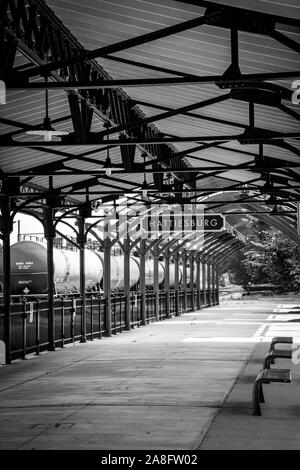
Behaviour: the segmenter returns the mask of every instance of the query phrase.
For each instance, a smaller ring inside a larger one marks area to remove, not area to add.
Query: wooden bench
[[[292,357],[292,351],[290,350],[276,349],[275,346],[277,344],[292,344],[293,342],[293,337],[274,337],[271,341],[269,350],[264,360],[263,367],[264,369],[268,369],[270,368],[270,364],[274,364],[274,360],[277,358],[284,358],[291,359]]]
[[[260,403],[265,403],[263,391],[262,384],[273,382],[282,383],[291,383],[291,374],[290,369],[262,369],[258,374],[254,383],[253,388],[253,410],[252,415],[261,416],[261,412]]]
[[[270,369],[270,364],[274,364],[274,360],[277,358],[291,359],[292,357],[292,350],[273,349],[268,352],[264,360],[263,367],[265,369]]]
[[[261,412],[260,403],[265,403],[262,385],[267,384],[272,382],[283,383],[291,383],[291,374],[290,369],[270,369],[270,364],[274,363],[274,359],[279,358],[292,358],[292,351],[288,350],[276,349],[275,346],[277,344],[293,344],[293,337],[274,337],[271,341],[269,350],[264,360],[263,368],[258,374],[254,383],[253,388],[252,396],[253,400],[253,409],[252,414],[256,416],[261,416]]]
[[[279,343],[282,344],[292,344],[293,342],[293,337],[273,337],[271,341],[269,351],[273,350],[275,345]]]

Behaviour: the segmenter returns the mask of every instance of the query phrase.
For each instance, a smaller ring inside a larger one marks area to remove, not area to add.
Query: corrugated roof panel
[[[57,15],[86,49],[93,49],[131,38],[194,18],[203,14],[206,9],[200,6],[174,0],[129,0],[125,3],[118,0],[64,0],[50,0],[45,3],[53,8]],[[143,44],[114,54],[118,57],[160,67],[173,69],[183,74],[210,75],[222,75],[230,64],[230,32],[226,29],[204,25],[165,38]],[[239,52],[240,68],[243,73],[272,72],[299,69],[299,59],[295,52],[270,37],[239,31]],[[97,162],[104,162],[106,152],[90,153],[98,148],[94,146],[78,147],[67,147],[59,146],[52,150],[20,149],[0,149],[1,167],[2,171],[21,171],[30,167],[59,160],[66,157],[55,154],[60,151],[70,155],[66,165],[82,170],[92,171]],[[220,90],[214,83],[177,86],[125,87],[125,91],[132,99],[173,109],[226,94],[227,90]],[[167,119],[156,121],[155,125],[165,134],[182,136],[206,136],[238,134],[243,132],[242,128],[185,115],[177,115]],[[34,125],[42,123],[45,111],[45,92],[16,91],[8,94],[7,104],[1,108],[1,117]],[[236,140],[224,144],[222,149],[217,147],[192,153],[202,160],[188,159],[193,165],[206,165],[205,161],[235,165],[253,160],[253,155],[243,155],[242,152],[258,153],[258,145],[240,145]],[[300,122],[280,110],[262,105],[255,105],[255,123],[258,127],[280,132],[298,132]],[[205,108],[191,111],[196,115],[236,122],[248,126],[248,103],[231,99]],[[296,0],[287,2],[258,0],[250,1],[226,0],[219,3],[295,18],[300,16]],[[113,61],[101,57],[97,60],[113,78],[142,78],[170,76],[164,73]],[[53,120],[62,118],[70,113],[66,92],[53,90],[49,92],[50,115]],[[245,181],[256,174],[241,170],[232,170],[215,177],[211,176],[197,183],[201,188],[213,183],[216,187],[231,185],[223,177],[238,181]],[[264,149],[266,156],[297,163],[299,157],[289,150],[265,144]],[[300,33],[295,26],[282,25],[278,29],[294,40],[300,42]],[[113,164],[122,164],[119,147],[109,151]],[[86,177],[68,176],[57,176],[57,183],[79,181]],[[72,132],[71,120],[54,124],[56,129]],[[146,116],[153,116],[164,111],[146,106],[141,106]],[[101,121],[94,116],[91,130],[98,131],[104,130]],[[142,174],[125,176],[128,182],[142,183]],[[42,186],[48,184],[47,176],[37,176],[32,181]],[[193,148],[197,143],[177,143],[178,150]],[[19,127],[4,125],[0,133],[16,131]],[[23,133],[18,133],[16,140],[36,140]],[[274,82],[291,89],[292,81],[282,80]],[[17,54],[16,65],[27,64],[28,60]],[[287,101],[283,104],[297,113],[299,108]],[[286,141],[299,148],[298,141],[290,139]],[[142,161],[139,150],[136,161]],[[85,160],[75,159],[76,155],[82,156]],[[229,148],[239,152],[230,152]]]

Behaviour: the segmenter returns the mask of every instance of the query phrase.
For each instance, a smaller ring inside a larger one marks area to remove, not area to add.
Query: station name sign
[[[158,232],[162,234],[175,234],[179,232],[189,233],[206,232],[218,232],[225,229],[225,222],[224,217],[220,214],[179,214],[169,215],[163,214],[155,215],[151,214],[144,217],[142,221],[142,230],[150,234],[154,232]]]
[[[121,238],[127,238],[128,236],[133,239],[139,237],[140,239],[165,238],[170,237],[176,239],[184,238],[190,234],[201,237],[205,232],[219,232],[225,230],[225,219],[222,214],[214,213],[205,213],[205,208],[203,204],[151,204],[145,204],[141,201],[136,204],[126,205],[122,204],[118,212],[113,208],[108,210],[104,218],[103,227],[98,229],[103,233],[103,238],[117,235]]]

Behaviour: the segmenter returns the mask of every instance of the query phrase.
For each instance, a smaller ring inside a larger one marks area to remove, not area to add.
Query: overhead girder
[[[290,18],[281,17],[239,8],[226,6],[221,4],[210,2],[199,2],[196,4],[206,8],[205,14],[197,17],[193,19],[132,38],[110,45],[98,48],[93,51],[83,51],[72,57],[26,70],[26,76],[45,75],[54,70],[65,68],[69,66],[114,53],[175,34],[206,24],[216,26],[261,34],[269,35],[293,49],[299,52],[300,48],[297,42],[282,34],[275,31],[276,22],[286,23],[291,21]]]
[[[236,247],[238,247],[240,249],[246,246],[245,245],[245,244],[239,240],[237,239],[232,239],[226,244],[228,245],[223,247],[220,250],[210,254],[211,261],[214,263],[218,261],[218,259],[220,259],[224,257],[222,256],[227,256],[228,253]]]
[[[80,53],[84,49],[80,45],[45,4],[37,0],[34,6],[30,4],[31,15],[31,19],[30,23],[25,20],[22,14],[20,16],[13,6],[13,2],[6,2],[2,6],[0,14],[2,23],[6,27],[5,33],[9,39],[16,36],[19,50],[24,53],[34,62],[41,64],[46,55],[52,57],[69,57],[71,48],[73,55],[76,49]],[[120,90],[108,90],[102,93],[98,89],[94,92],[81,91],[81,95],[88,104],[88,106],[95,109],[95,113],[104,120],[109,119],[117,124],[122,125],[126,121],[139,118],[141,114],[137,107],[132,107],[131,100]],[[97,63],[94,61],[85,64],[85,69],[84,73],[80,63],[77,68],[73,66],[68,69],[64,66],[60,71],[60,76],[54,73],[53,78],[60,81],[68,72],[73,77],[81,78],[88,73],[93,81],[98,77],[105,80],[109,77]],[[157,131],[152,127],[143,126],[143,129],[139,129],[138,135],[156,136]],[[148,147],[146,152],[152,159],[160,155],[160,149],[153,145],[150,152]],[[174,150],[169,146],[163,145],[166,154],[172,155]],[[11,25],[7,14],[9,8],[15,29],[10,30]],[[15,77],[23,73],[20,67],[19,70],[12,71],[10,77]],[[38,24],[42,24],[41,36],[37,35],[38,28]],[[17,26],[21,24],[25,31],[25,35],[19,34],[22,29]],[[25,5],[26,1],[22,0],[20,1]],[[24,67],[23,72],[29,69]],[[184,161],[181,165],[185,166]],[[9,80],[7,76],[5,80]]]
[[[286,217],[280,218],[282,217],[275,217],[270,214],[271,215],[265,214],[259,214],[259,218],[265,222],[269,225],[274,227],[282,232],[288,237],[293,240],[296,244],[300,244],[300,239],[295,227],[290,225],[291,224],[287,223]],[[250,206],[256,208],[257,207],[255,204]]]
[[[146,145],[155,144],[178,143],[201,141],[205,142],[220,141],[238,141],[247,144],[269,143],[269,145],[273,144],[273,141],[286,139],[296,139],[300,138],[300,132],[290,132],[282,133],[263,130],[264,134],[250,135],[248,136],[243,134],[225,135],[201,136],[197,135],[180,137],[176,136],[172,137],[165,137],[165,136],[149,138],[133,138],[122,141],[118,139],[111,139],[109,145]],[[97,133],[90,133],[88,141],[73,141],[74,135],[62,136],[61,141],[52,141],[48,142],[40,141],[35,141],[29,142],[12,140],[5,137],[1,137],[0,142],[0,147],[41,147],[70,146],[104,145],[105,141],[99,138]]]
[[[196,141],[203,141],[203,148],[236,139],[242,144],[266,142],[273,145],[280,146],[299,155],[299,150],[283,139],[288,138],[299,138],[300,134],[296,132],[286,133],[273,132],[254,127],[254,102],[276,107],[298,120],[300,115],[282,104],[281,99],[290,100],[291,91],[270,83],[264,83],[264,80],[298,77],[300,72],[294,71],[241,75],[238,66],[238,45],[237,30],[247,31],[270,36],[299,53],[299,44],[275,30],[276,23],[300,25],[298,21],[287,18],[259,13],[235,7],[229,7],[212,2],[191,2],[206,8],[205,14],[194,19],[137,37],[91,51],[85,51],[60,22],[46,5],[37,0],[34,10],[31,4],[31,23],[26,23],[24,17],[13,8],[11,2],[7,2],[2,6],[1,13],[10,40],[19,31],[8,31],[10,27],[6,13],[9,7],[15,26],[22,23],[26,34],[18,38],[20,51],[25,51],[24,45],[31,50],[31,60],[36,56],[38,65],[16,70],[8,67],[7,86],[14,88],[50,88],[79,89],[85,87],[82,93],[86,103],[96,107],[95,111],[105,120],[113,121],[117,126],[108,131],[97,133],[84,132],[82,124],[74,121],[75,111],[72,114],[74,127],[78,132],[56,143],[32,142],[30,146],[48,152],[55,152],[51,147],[57,145],[87,145],[116,132],[128,131],[128,137],[120,140],[110,140],[110,145],[120,145],[124,168],[132,169],[134,165],[134,152],[128,150],[142,145],[155,162],[165,161],[169,166],[171,161],[184,167],[181,172],[177,172],[183,183],[192,185],[201,176],[192,178],[187,166],[182,159],[189,151],[177,152],[168,143]],[[202,24],[231,29],[231,54],[232,64],[222,77],[215,76],[201,77],[189,74],[183,76],[159,79],[133,80],[119,81],[110,79],[91,58],[100,57],[110,58],[109,54],[189,29]],[[147,125],[152,122],[192,111],[191,110],[229,98],[250,101],[249,112],[249,125],[244,127],[244,133],[231,136],[217,136],[167,137]],[[227,96],[214,98],[176,109],[165,109],[163,113],[156,115],[151,118],[144,118],[127,96],[119,90],[112,90],[122,83],[128,86],[141,86],[200,83],[216,83],[221,87],[236,87]],[[49,50],[53,63],[43,64],[45,56],[42,43],[35,37],[36,44],[32,44],[32,37],[37,35],[33,25],[38,13],[45,30],[43,38],[45,49]],[[26,78],[40,74],[43,76],[50,75],[57,81],[51,82],[28,82]],[[12,140],[14,133],[2,138],[2,145],[23,145]],[[45,33],[54,24],[59,39],[51,43],[53,35]],[[290,172],[284,175],[288,181],[299,181],[297,174]],[[161,190],[165,190],[160,177],[155,176],[154,183]],[[178,186],[172,192],[178,198],[186,188]],[[96,178],[90,178],[81,183],[83,188],[88,188],[92,180],[97,184]],[[299,189],[294,187],[274,187],[274,191],[282,191]],[[109,186],[112,194],[117,194],[116,187],[108,182],[100,184]],[[259,166],[255,169],[271,172],[275,168]],[[71,93],[70,98],[75,110],[77,98]],[[81,194],[70,185],[74,195]],[[72,46],[72,55],[67,45],[68,41]],[[145,165],[155,165],[150,159]],[[233,170],[232,166],[227,166],[224,170]],[[55,70],[60,70],[60,77],[56,74]],[[209,174],[204,177],[218,176]]]
[[[220,263],[231,256],[235,253],[242,249],[245,245],[241,242],[238,240],[234,240],[232,239],[230,243],[229,243],[220,250],[209,254],[204,260],[204,262],[209,263],[214,266],[220,266]]]
[[[240,251],[243,247],[244,246],[234,245],[225,253],[221,253],[223,254],[213,262],[219,266],[227,259],[232,256],[236,253]]]
[[[223,237],[220,237],[216,239],[213,243],[201,252],[201,254],[200,258],[204,260],[205,260],[211,257],[214,253],[218,253],[219,249],[226,249],[226,247],[231,245],[231,244],[235,239],[233,236],[228,233]]]

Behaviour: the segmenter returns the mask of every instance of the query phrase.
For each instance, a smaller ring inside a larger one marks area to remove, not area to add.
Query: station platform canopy
[[[260,0],[247,1],[129,0],[123,3],[118,0],[46,0],[8,0],[1,4],[1,42],[0,77],[2,81],[0,116],[0,157],[1,197],[11,197],[14,210],[41,213],[46,205],[59,210],[75,207],[89,214],[97,204],[115,200],[127,193],[131,204],[141,201],[174,204],[204,204],[206,212],[223,212],[228,223],[246,236],[248,228],[246,214],[250,214],[281,230],[298,243],[296,211],[300,193],[299,93],[300,79],[300,15],[296,0],[267,2]]]

